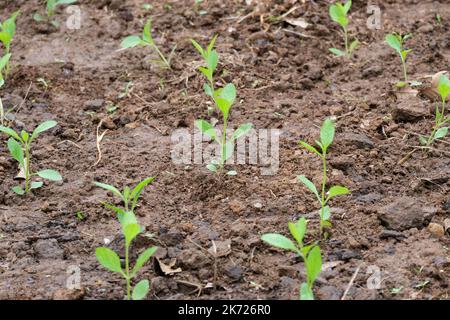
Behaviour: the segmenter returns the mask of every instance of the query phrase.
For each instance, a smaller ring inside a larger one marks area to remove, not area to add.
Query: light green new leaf
[[[148,19],[144,27],[143,32],[143,40],[149,44],[153,44],[154,42],[151,33],[152,20],[150,19]]]
[[[321,128],[320,135],[322,146],[324,150],[325,152],[332,143],[334,139],[335,130],[333,121],[329,119],[326,119],[323,123]]]
[[[301,175],[297,177],[299,181],[303,183],[307,188],[315,194],[318,199],[320,199],[316,186],[307,178],[303,175]]]
[[[15,139],[11,137],[8,141],[7,143],[9,151],[10,151],[11,155],[15,160],[19,162],[19,163],[23,168],[24,164],[24,155],[22,147]]]
[[[123,274],[122,270],[119,256],[113,251],[110,249],[105,247],[101,247],[96,249],[96,255],[97,259],[102,266],[111,271]]]
[[[138,222],[134,213],[135,212],[129,211],[124,211],[123,214],[118,214],[118,219],[123,229],[127,228],[125,227],[131,224],[138,224]]]
[[[225,161],[232,157],[234,152],[234,144],[232,142],[228,141],[225,145],[223,158]]]
[[[251,130],[253,126],[251,123],[247,123],[240,126],[233,134],[231,138],[232,141],[236,140],[243,136],[244,136]]]
[[[360,43],[359,40],[355,39],[350,45],[349,49],[349,53],[352,53],[357,47]]]
[[[37,126],[32,134],[31,139],[31,141],[35,139],[37,137],[42,133],[56,126],[57,124],[57,122],[53,120],[49,120],[49,121],[44,122]]]
[[[43,186],[43,182],[39,181],[40,182],[32,182],[31,185],[31,189],[37,189],[42,187]]]
[[[305,233],[306,233],[307,221],[304,217],[301,217],[297,223],[289,222],[288,225],[290,232],[301,248],[303,245],[303,241]]]
[[[442,74],[439,79],[438,88],[437,88],[443,102],[444,101],[445,101],[450,92],[450,81],[448,77]]]
[[[149,177],[140,182],[132,191],[130,195],[131,200],[132,198],[132,203],[131,210],[133,211],[136,206],[138,200],[142,192],[143,188],[152,182],[156,177],[154,175],[153,177]]]
[[[314,147],[303,141],[299,141],[299,145],[300,144],[308,150],[313,152],[319,155],[320,156],[322,156],[322,154]]]
[[[449,129],[448,127],[443,127],[439,129],[435,132],[434,139],[440,139],[445,137],[446,136],[447,136]]]
[[[200,44],[193,39],[190,39],[191,42],[196,49],[200,54],[201,56],[205,58],[205,55],[204,50]]]
[[[22,142],[22,138],[12,129],[7,127],[1,126],[0,127],[0,132],[2,132],[8,135],[21,142]]]
[[[312,291],[308,284],[304,282],[304,283],[301,284],[300,293],[300,300],[306,300],[304,301],[310,300],[314,300],[314,296]]]
[[[329,51],[335,55],[339,57],[344,56],[345,54],[345,52],[336,48],[330,48]]]
[[[231,108],[232,104],[229,100],[222,98],[216,98],[215,101],[219,110],[221,111],[224,117],[224,118],[228,118],[229,112]]]
[[[137,46],[141,44],[141,40],[142,41],[140,37],[135,35],[131,35],[123,39],[123,40],[121,43],[121,47],[125,49],[132,48]]]
[[[232,83],[228,83],[221,91],[219,97],[220,98],[227,100],[230,104],[231,105],[235,102],[236,96],[236,88],[234,84]]]
[[[62,179],[62,177],[59,172],[55,171],[56,170],[46,169],[48,170],[43,170],[36,173],[39,177],[52,181],[61,181]]]
[[[352,1],[350,0],[348,0],[345,4],[343,8],[344,15],[345,13],[346,15],[349,11],[352,5]]]
[[[113,192],[114,194],[122,199],[123,199],[123,195],[122,194],[118,189],[111,185],[106,184],[94,181],[93,183],[98,187],[105,189],[105,190]]]
[[[392,48],[398,52],[400,55],[402,50],[402,45],[401,40],[399,35],[395,34],[387,34],[385,38],[385,42]]]
[[[213,74],[216,69],[218,64],[219,57],[218,54],[214,49],[206,58],[207,67]]]
[[[216,131],[212,125],[208,122],[204,120],[200,119],[195,121],[195,124],[200,131],[204,134],[208,136],[213,140],[215,140],[217,136],[216,135]]]
[[[158,249],[157,247],[151,247],[146,250],[139,256],[133,269],[131,275],[133,278],[142,267]]]
[[[12,191],[15,193],[19,195],[24,195],[25,193],[25,192],[21,187],[17,186],[16,186],[12,188]]]
[[[141,227],[136,223],[132,223],[124,226],[123,231],[125,237],[126,243],[126,244],[128,247],[131,243],[141,231]]]
[[[348,188],[341,186],[332,186],[328,192],[328,196],[327,200],[331,199],[334,197],[341,195],[345,195],[350,193],[350,191]]]
[[[149,281],[147,280],[141,280],[134,288],[132,294],[132,299],[136,301],[143,300],[147,295],[149,291]]]
[[[321,209],[319,212],[320,213],[322,222],[330,220],[331,216],[331,210],[329,206],[325,206],[323,209],[323,214]]]
[[[11,53],[9,53],[5,55],[0,59],[0,70],[3,70],[8,63],[11,57]]]
[[[264,234],[261,238],[263,241],[275,247],[292,251],[298,253],[298,249],[292,241],[286,237],[282,235],[274,233],[267,233],[269,234]]]
[[[311,288],[313,286],[312,285],[322,270],[322,261],[320,248],[316,245],[315,247],[311,249],[307,257],[305,265],[306,265],[308,283]]]

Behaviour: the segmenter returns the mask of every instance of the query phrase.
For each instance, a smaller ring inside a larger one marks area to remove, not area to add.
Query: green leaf
[[[153,181],[156,177],[154,175],[153,177],[149,177],[145,179],[136,186],[132,191],[130,196],[132,200],[132,204],[131,209],[133,211],[141,194],[144,187],[145,187]]]
[[[133,269],[131,275],[133,278],[142,267],[158,249],[157,247],[151,247],[146,250],[139,256]]]
[[[234,144],[229,141],[225,144],[224,152],[223,157],[223,158],[225,161],[232,157],[234,152]]]
[[[420,135],[419,137],[419,141],[421,145],[427,145],[428,141],[425,136]]]
[[[289,222],[288,225],[290,231],[292,235],[299,245],[301,248],[303,245],[303,239],[306,232],[307,224],[307,220],[303,217],[302,216],[297,223]]]
[[[313,284],[322,270],[322,261],[320,248],[318,246],[314,246],[310,251],[307,257],[305,265],[306,265],[307,277],[309,286],[312,287]]]
[[[7,127],[1,126],[0,127],[0,132],[2,132],[8,135],[21,142],[22,142],[22,138],[20,137],[18,133],[17,133],[12,129]]]
[[[196,49],[200,54],[201,56],[205,58],[205,56],[204,51],[201,45],[193,39],[190,39],[191,42]]]
[[[23,168],[24,164],[24,155],[22,147],[15,139],[11,137],[8,141],[7,143],[9,151],[10,151],[11,155],[15,160],[19,162],[19,163]]]
[[[47,20],[40,14],[36,12],[35,14],[34,12],[33,19],[37,22],[43,22]]]
[[[360,43],[359,40],[355,39],[350,45],[349,49],[349,53],[352,53],[357,47]]]
[[[221,98],[227,100],[231,105],[235,102],[236,96],[236,88],[233,83],[230,83],[226,85],[220,92],[219,98]]]
[[[126,243],[126,244],[128,247],[131,243],[141,231],[141,227],[136,223],[131,223],[124,226],[123,231],[125,237]]]
[[[343,12],[342,7],[334,4],[332,4],[329,8],[329,14],[331,18],[334,22],[340,23],[341,20],[344,15],[344,10]]]
[[[122,194],[118,189],[111,185],[106,184],[94,181],[93,183],[98,187],[105,189],[105,190],[113,192],[116,195],[122,199],[123,199],[123,195]]]
[[[3,70],[8,63],[11,57],[11,54],[9,53],[5,55],[0,59],[0,70]]]
[[[132,294],[132,299],[136,301],[143,300],[147,295],[149,291],[149,281],[147,280],[141,280],[134,288]]]
[[[445,101],[450,92],[450,82],[449,78],[442,74],[439,79],[438,88],[437,88],[443,102],[444,101]]]
[[[43,182],[32,182],[31,185],[31,189],[37,189],[42,187],[43,186]]]
[[[217,67],[219,58],[218,53],[214,50],[207,56],[206,61],[208,69],[212,72],[210,73],[213,74]]]
[[[237,171],[233,170],[231,170],[226,173],[228,176],[236,176],[238,174]]]
[[[344,56],[345,54],[345,52],[336,48],[330,48],[329,51],[335,55],[339,57]]]
[[[123,214],[119,214],[118,217],[118,219],[123,229],[127,228],[125,227],[131,224],[138,224],[138,222],[134,213],[135,212],[129,211],[124,211]]]
[[[319,155],[320,156],[322,156],[322,154],[314,147],[303,141],[299,141],[299,145],[300,144],[308,150],[313,152]]]
[[[203,87],[204,91],[208,96],[213,97],[214,93],[213,95],[213,91],[211,87],[206,82]]]
[[[335,130],[333,121],[329,119],[326,119],[323,123],[321,128],[320,135],[322,145],[324,150],[323,149],[324,153],[332,143],[334,139]]]
[[[57,122],[53,120],[49,120],[49,121],[44,122],[36,127],[31,137],[31,141],[38,137],[39,135],[40,134],[56,126],[57,124]]]
[[[154,42],[151,34],[152,20],[150,19],[148,19],[144,27],[143,34],[143,40],[148,43],[151,44],[155,43]]]
[[[349,12],[349,11],[352,5],[352,1],[350,0],[349,0],[345,3],[343,11],[345,15],[346,14]]]
[[[224,118],[228,118],[229,112],[231,108],[232,104],[230,101],[223,98],[216,98],[215,101],[218,108],[222,113],[224,117]]]
[[[62,177],[59,172],[55,171],[56,170],[46,169],[48,170],[43,170],[36,173],[36,174],[42,178],[52,181],[61,181],[62,179]]]
[[[401,55],[403,60],[406,60],[407,55],[411,52],[413,51],[410,49],[407,50],[405,50],[401,51]]]
[[[215,45],[216,39],[217,41],[218,34],[216,34],[212,39],[209,44],[207,48],[207,53],[210,54],[212,52]]]
[[[113,251],[110,249],[105,247],[101,247],[96,249],[96,255],[97,259],[102,266],[111,271],[123,274],[122,270],[119,256]]]
[[[325,221],[326,221],[330,220],[331,214],[331,210],[329,206],[325,206],[323,209],[323,216],[322,214],[322,210],[321,210],[318,212],[322,215],[321,218],[322,222]]]
[[[27,142],[29,138],[29,135],[26,131],[22,130],[21,133],[21,137],[24,142]]]
[[[0,40],[6,48],[8,46],[12,39],[12,36],[9,32],[3,31],[1,32],[0,33]]]
[[[131,35],[123,39],[123,40],[121,43],[121,47],[125,49],[132,48],[137,46],[141,44],[141,39],[140,37],[135,35]]]
[[[400,55],[402,50],[402,45],[401,40],[398,35],[394,34],[387,34],[385,38],[385,42],[392,48],[398,52]]]
[[[253,126],[251,123],[247,123],[240,126],[233,134],[231,138],[232,141],[236,140],[243,136],[244,136],[251,130]]]
[[[275,247],[292,251],[298,253],[298,249],[292,241],[286,237],[282,235],[274,233],[267,233],[269,234],[264,234],[261,238],[263,241]]]
[[[25,193],[25,192],[21,187],[17,186],[16,186],[12,188],[12,191],[15,193],[19,195],[24,195]]]
[[[320,199],[316,186],[307,178],[303,175],[301,175],[297,177],[300,182],[304,184],[307,188],[315,194],[318,199]]]
[[[59,0],[56,2],[56,6],[57,5],[72,4],[78,1],[79,0]]]
[[[328,196],[327,200],[331,199],[336,196],[349,194],[350,192],[351,191],[347,188],[342,186],[332,186],[328,192]]]
[[[195,124],[200,131],[204,134],[208,136],[213,140],[215,140],[217,136],[216,135],[216,131],[212,125],[208,122],[204,120],[200,119],[195,121]]]
[[[448,133],[449,128],[447,127],[443,127],[439,129],[435,132],[434,139],[440,139],[445,137]]]
[[[218,168],[215,164],[209,163],[211,164],[209,164],[206,166],[208,170],[210,170],[212,172],[217,172]]]
[[[312,291],[310,287],[309,287],[307,283],[303,283],[301,284],[300,293],[300,300],[314,300],[314,296]]]

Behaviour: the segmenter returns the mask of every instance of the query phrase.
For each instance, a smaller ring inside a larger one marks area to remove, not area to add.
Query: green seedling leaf
[[[419,139],[420,144],[424,146],[428,144],[428,140],[423,136],[421,135],[420,134]]]
[[[292,251],[298,253],[298,249],[292,241],[286,237],[282,235],[274,233],[267,233],[269,234],[264,234],[261,238],[263,241],[275,247]]]
[[[206,59],[205,57],[205,53],[201,45],[193,39],[190,39],[191,42],[196,49],[200,54],[202,57]]]
[[[47,121],[39,125],[34,131],[31,137],[31,141],[38,137],[39,135],[40,134],[56,126],[57,124],[57,122],[52,120],[48,121]]]
[[[25,131],[23,130],[21,133],[21,137],[24,142],[27,142],[29,138],[29,134]]]
[[[230,105],[234,104],[236,97],[236,88],[233,83],[228,83],[221,91],[219,97],[220,98],[224,99],[230,103]]]
[[[359,40],[355,39],[350,45],[349,49],[349,53],[351,53],[357,48],[360,43]]]
[[[62,176],[57,171],[49,169],[45,170],[43,170],[36,173],[39,177],[52,181],[60,181],[62,180]]]
[[[237,171],[233,170],[229,171],[226,173],[228,176],[236,176],[237,175]]]
[[[306,176],[302,175],[301,175],[297,177],[300,182],[304,184],[307,188],[315,194],[318,199],[320,199],[320,197],[316,187]]]
[[[437,88],[443,102],[444,101],[445,101],[450,92],[450,81],[448,77],[442,74],[439,79],[438,88]]]
[[[133,290],[132,297],[133,300],[138,301],[143,300],[147,295],[149,291],[149,281],[147,280],[141,280],[134,288]]]
[[[15,139],[11,137],[7,142],[8,148],[12,157],[17,161],[18,161],[21,166],[23,167],[24,165],[24,155],[22,147]]]
[[[307,257],[306,262],[306,266],[308,282],[310,287],[312,287],[312,285],[315,281],[320,273],[321,273],[322,267],[322,261],[320,248],[318,246],[314,246],[310,251]]]
[[[2,132],[19,141],[22,142],[22,138],[12,129],[7,127],[1,126],[0,127],[0,132]]]
[[[434,139],[440,139],[445,137],[446,136],[447,136],[449,129],[448,127],[441,127],[443,128],[439,128],[436,132],[434,136]]]
[[[211,86],[205,83],[203,87],[204,91],[208,96],[213,97],[214,95],[212,88],[210,87]]]
[[[32,182],[31,185],[31,189],[38,189],[42,187],[43,186],[43,182]]]
[[[217,67],[219,58],[218,54],[214,49],[206,58],[206,60],[207,66],[211,73],[212,74],[213,74]]]
[[[9,53],[5,55],[0,59],[0,70],[3,70],[8,63],[11,57],[11,53]]]
[[[400,36],[396,34],[387,34],[385,38],[385,42],[392,48],[400,54],[401,54],[402,50],[402,43],[401,36]]]
[[[300,293],[300,300],[314,300],[314,296],[311,288],[309,287],[307,283],[303,283],[301,284]]]
[[[121,43],[121,47],[124,49],[127,49],[135,47],[141,44],[142,41],[140,37],[138,36],[132,35],[123,39]]]
[[[289,222],[288,225],[290,232],[301,248],[303,245],[303,239],[306,232],[307,223],[306,219],[302,216],[297,223]]]
[[[133,278],[142,267],[151,257],[157,250],[159,248],[155,247],[151,247],[146,250],[139,256],[133,269],[131,275]]]
[[[207,167],[208,170],[215,173],[217,172],[218,168],[216,165],[211,163],[212,164],[208,164]]]
[[[322,147],[324,152],[325,152],[332,143],[334,139],[335,130],[333,121],[329,119],[326,119],[323,123],[321,128],[320,135]]]
[[[319,155],[320,156],[322,156],[322,154],[314,147],[303,141],[299,141],[299,144],[306,148],[306,149],[315,153]]]
[[[154,175],[153,177],[149,177],[145,179],[136,186],[132,191],[130,195],[132,202],[131,210],[133,211],[141,194],[144,187],[145,187],[153,181],[156,177]]]
[[[124,226],[123,231],[125,237],[126,243],[126,244],[128,247],[131,243],[141,231],[141,227],[136,223],[131,223]]]
[[[129,211],[124,211],[123,214],[119,214],[118,217],[118,219],[124,230],[128,225],[133,224],[138,224],[138,222],[134,213],[135,212]]]
[[[212,125],[208,122],[204,120],[200,119],[195,121],[195,124],[200,131],[204,134],[211,138],[213,140],[215,140],[217,138],[216,133],[216,131]]]
[[[230,142],[227,142],[223,151],[224,151],[223,158],[225,161],[232,157],[234,152],[234,144]]]
[[[329,51],[335,55],[339,57],[344,56],[345,56],[345,52],[336,48],[330,48]]]
[[[244,136],[251,130],[253,126],[251,123],[247,123],[240,126],[233,134],[231,140],[232,138],[232,141],[236,140],[243,136]]]
[[[323,209],[323,214],[321,218],[322,222],[330,220],[331,216],[331,210],[329,206],[325,206]]]
[[[47,21],[47,19],[45,18],[40,14],[36,12],[35,14],[34,12],[33,18],[35,21],[40,23],[41,22]]]
[[[119,256],[113,251],[110,249],[105,247],[101,247],[96,249],[96,255],[97,259],[101,265],[110,271],[122,274],[123,276],[123,272],[122,270]]]
[[[21,187],[17,186],[16,186],[12,188],[12,191],[15,193],[19,195],[24,195],[25,193],[25,192]]]
[[[400,81],[396,83],[395,86],[395,87],[399,88],[403,88],[408,85],[407,84],[407,83],[403,81]]]
[[[108,191],[110,191],[122,199],[123,199],[123,195],[122,194],[118,189],[111,185],[106,184],[94,181],[94,184],[98,187],[102,188]]]
[[[352,1],[350,0],[346,1],[346,2],[343,9],[344,14],[347,14],[349,11],[352,5]]]
[[[331,187],[328,193],[328,200],[332,199],[334,197],[341,195],[345,195],[350,193],[350,191],[348,188],[340,186],[335,186]]]

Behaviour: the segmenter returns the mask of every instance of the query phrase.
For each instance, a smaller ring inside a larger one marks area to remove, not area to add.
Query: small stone
[[[90,100],[85,102],[84,106],[84,110],[87,111],[97,111],[101,109],[104,105],[104,102],[106,102],[102,99],[97,99],[93,100]]]
[[[417,121],[423,118],[428,115],[428,110],[423,104],[420,100],[405,100],[394,106],[393,119],[398,122],[412,122]]]
[[[383,230],[380,235],[380,239],[384,239],[391,238],[402,239],[407,237],[402,233],[398,231],[390,230]]]
[[[380,75],[383,71],[382,67],[378,65],[369,65],[369,66],[362,70],[362,77],[365,78],[370,78],[375,77]]]
[[[378,209],[378,217],[383,225],[392,230],[401,231],[413,228],[420,228],[430,221],[437,211],[435,207],[418,198],[405,196],[403,197],[393,199],[389,204]]]
[[[374,143],[368,136],[364,134],[350,133],[345,133],[341,136],[341,140],[346,143],[354,145],[359,148],[372,148],[374,147]]]
[[[64,252],[59,245],[57,240],[55,239],[48,239],[44,240],[42,239],[37,241],[34,247],[35,252],[38,258],[43,259],[63,259],[64,255]]]
[[[224,273],[229,277],[234,280],[239,280],[243,277],[244,271],[244,269],[240,266],[233,263],[228,263],[224,268]]]
[[[261,204],[263,203],[257,202],[252,205],[257,209],[259,210],[262,209],[263,205]]]
[[[417,31],[419,33],[429,33],[433,31],[434,29],[433,25],[428,23],[427,23],[423,25],[418,28]]]
[[[236,200],[232,200],[231,202],[230,200],[229,206],[232,212],[236,214],[241,214],[245,209],[245,205],[240,201]]]
[[[445,219],[444,222],[444,228],[445,232],[450,233],[450,219]]]
[[[445,233],[444,228],[442,225],[435,223],[430,223],[428,226],[428,230],[434,237],[439,238],[443,237]]]
[[[323,286],[318,288],[317,293],[317,297],[321,300],[340,300],[342,296],[343,292],[335,286],[331,286],[327,285],[328,286]]]
[[[103,128],[113,130],[117,128],[116,124],[115,124],[111,118],[104,118],[102,121],[102,126]]]

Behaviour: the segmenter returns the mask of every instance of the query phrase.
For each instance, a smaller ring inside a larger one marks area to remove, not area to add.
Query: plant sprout
[[[450,81],[448,77],[442,74],[439,79],[437,89],[439,94],[441,98],[441,107],[439,107],[439,104],[436,104],[435,119],[435,124],[432,132],[428,139],[423,136],[419,136],[419,139],[422,145],[429,147],[435,140],[444,138],[448,133],[449,127],[444,125],[450,122],[450,115],[445,118],[445,110],[446,100],[450,93]]]
[[[43,186],[43,182],[38,181],[34,182],[31,181],[31,177],[36,176],[52,181],[62,181],[62,176],[57,171],[49,169],[43,170],[33,173],[31,169],[31,144],[40,134],[56,126],[58,122],[51,120],[43,123],[36,127],[31,135],[24,130],[19,133],[10,128],[0,126],[0,132],[6,133],[10,138],[7,143],[7,145],[12,157],[18,162],[21,169],[24,173],[25,181],[25,189],[19,186],[17,186],[12,189],[16,194],[21,195],[28,194],[33,189],[37,189]]]
[[[150,18],[145,25],[142,35],[142,38],[136,35],[132,35],[127,37],[122,41],[121,45],[122,49],[127,49],[135,47],[139,45],[142,46],[148,46],[152,48],[159,56],[160,60],[151,60],[152,62],[161,66],[165,69],[171,69],[171,60],[173,56],[176,49],[175,45],[167,58],[165,56],[160,50],[154,41],[151,33],[152,25],[152,21]]]
[[[338,3],[330,5],[329,10],[329,14],[332,20],[337,23],[342,27],[344,35],[345,51],[335,48],[331,48],[328,50],[337,56],[346,56],[349,58],[360,42],[356,39],[349,45],[348,32],[348,28],[349,20],[347,15],[352,5],[352,1],[348,0],[345,4]]]
[[[327,119],[323,123],[320,132],[320,141],[316,141],[316,144],[320,147],[320,151],[314,147],[303,141],[298,142],[308,150],[318,155],[322,161],[323,171],[321,190],[320,194],[313,182],[312,182],[303,175],[298,176],[298,180],[306,186],[311,191],[315,194],[321,206],[320,213],[320,231],[322,235],[324,227],[331,227],[330,219],[331,215],[331,210],[327,203],[336,196],[349,194],[350,192],[348,188],[341,186],[332,186],[326,193],[327,177],[327,153],[329,146],[333,143],[335,131],[333,120]]]
[[[403,70],[403,74],[404,80],[399,82],[395,85],[399,88],[406,86],[408,83],[406,59],[408,55],[412,50],[403,48],[404,42],[412,36],[411,34],[407,34],[403,36],[399,34],[394,32],[394,33],[386,35],[385,42],[398,53],[401,59]]]
[[[6,20],[2,23],[0,23],[0,41],[3,45],[5,49],[4,53],[4,57],[5,56],[10,53],[10,51],[11,43],[14,37],[16,30],[16,20],[18,16],[20,13],[20,11],[15,11],[10,18]],[[7,78],[9,74],[10,70],[9,61],[6,65],[5,69],[5,73],[4,77]]]
[[[4,87],[5,81],[5,75],[7,66],[11,57],[11,53],[9,53],[5,55],[0,59],[0,88]],[[0,100],[0,123],[2,127],[5,123],[5,113],[1,97]]]
[[[42,22],[51,23],[54,27],[58,28],[59,26],[59,22],[53,19],[57,7],[61,5],[67,5],[72,4],[78,1],[79,0],[46,0],[46,12],[47,16],[45,17],[40,14],[37,12],[33,15],[33,19],[38,22]]]
[[[132,269],[130,267],[129,254],[131,242],[144,230],[139,224],[134,213],[135,207],[144,187],[151,183],[155,177],[150,177],[140,182],[132,191],[128,186],[121,192],[114,186],[96,182],[95,185],[111,192],[120,198],[124,204],[124,209],[119,208],[110,204],[105,203],[106,207],[111,209],[117,213],[122,232],[125,239],[125,268],[122,268],[121,262],[118,254],[109,248],[103,247],[96,248],[96,256],[100,264],[111,272],[119,273],[126,280],[126,296],[127,300],[142,300],[147,296],[150,286],[148,280],[142,280],[137,283],[132,291],[131,283],[139,271],[157,250],[157,247],[151,247],[141,253]]]
[[[208,122],[202,119],[197,120],[195,124],[201,132],[209,137],[219,145],[220,149],[220,158],[212,160],[207,166],[209,170],[216,173],[222,171],[226,162],[233,154],[235,141],[241,137],[246,135],[252,128],[252,124],[249,123],[241,125],[233,134],[230,139],[227,139],[227,132],[229,115],[232,107],[236,99],[236,87],[231,83],[226,84],[223,88],[214,89],[214,73],[218,65],[219,57],[217,51],[213,49],[217,38],[216,35],[205,49],[193,39],[191,42],[204,59],[207,67],[202,66],[198,69],[207,77],[208,83],[204,83],[204,90],[207,95],[211,97],[217,109],[222,113],[223,121],[222,137],[217,136],[214,126]],[[233,170],[226,173],[229,175],[235,175],[236,171]]]
[[[313,285],[322,270],[322,260],[320,247],[315,244],[308,245],[304,245],[304,237],[307,232],[307,220],[302,216],[297,223],[289,222],[288,225],[292,237],[296,240],[296,244],[286,237],[280,234],[272,233],[264,234],[261,238],[263,241],[275,247],[291,251],[293,252],[303,259],[305,265],[307,280],[301,284],[300,293],[300,300],[314,300]]]

